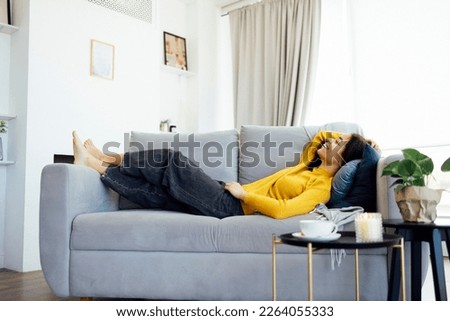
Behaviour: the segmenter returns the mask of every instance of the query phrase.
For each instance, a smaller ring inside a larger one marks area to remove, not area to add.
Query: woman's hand
[[[374,149],[380,153],[381,153],[381,150],[379,146],[374,140],[370,139],[366,139],[366,140],[370,146],[374,148]]]
[[[225,190],[229,191],[235,198],[242,200],[244,199],[247,193],[239,183],[235,182],[229,182],[225,184]]]

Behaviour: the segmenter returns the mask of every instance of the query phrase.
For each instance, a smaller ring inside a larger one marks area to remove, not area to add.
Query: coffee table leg
[[[402,300],[405,301],[406,301],[406,288],[405,269],[405,264],[404,245],[404,238],[402,238],[400,244],[400,249],[401,271],[401,277],[402,295]]]
[[[273,301],[276,301],[277,299],[276,286],[276,245],[277,243],[276,236],[277,235],[273,234],[272,239],[272,295]]]
[[[308,243],[308,247],[307,245],[308,251],[308,297],[309,301],[312,301],[313,299],[313,289],[312,291],[313,285],[313,281],[312,258],[312,243]]]
[[[360,297],[359,277],[359,249],[355,249],[355,288],[355,297],[356,301],[359,301]]]
[[[389,278],[388,297],[388,301],[392,301],[400,299],[399,298],[400,281],[401,273],[400,267],[401,265],[399,252],[401,251],[397,248],[399,247],[394,246],[392,251],[391,264]]]

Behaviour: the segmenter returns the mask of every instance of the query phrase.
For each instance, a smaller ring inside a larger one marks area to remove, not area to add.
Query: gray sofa
[[[297,231],[299,219],[312,219],[312,213],[277,221],[261,215],[239,216],[222,219],[165,211],[140,209],[104,186],[95,171],[88,168],[69,164],[50,164],[43,169],[41,183],[40,220],[40,249],[42,268],[48,284],[56,295],[63,297],[87,297],[174,300],[270,300],[272,296],[271,242],[273,233],[279,234]],[[333,123],[322,126],[289,127],[243,126],[238,134],[235,130],[193,135],[158,134],[131,132],[130,149],[141,148],[175,147],[200,163],[201,167],[215,179],[246,183],[298,162],[303,147],[320,129],[363,133],[358,125],[347,123]],[[330,251],[322,250],[314,254],[314,299],[319,300],[354,300],[354,267],[353,252],[349,251],[339,267],[332,269]],[[307,256],[304,248],[282,245],[277,247],[277,294],[279,300],[307,300]],[[389,254],[386,249],[359,251],[361,300],[385,300],[387,296]],[[385,218],[400,218],[399,213],[387,185],[387,179],[377,175],[377,189],[378,209]],[[354,229],[351,222],[342,228],[346,230]],[[266,141],[276,144],[262,144]]]

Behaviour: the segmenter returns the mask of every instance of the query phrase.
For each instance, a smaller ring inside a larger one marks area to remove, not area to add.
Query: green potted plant
[[[3,120],[0,120],[0,133],[7,133],[7,122]]]
[[[382,176],[390,176],[396,179],[393,185],[397,185],[394,190],[395,194],[395,198],[401,214],[405,221],[418,222],[433,222],[436,218],[436,207],[441,198],[442,190],[438,190],[427,187],[429,178],[434,170],[434,164],[431,158],[421,153],[415,149],[410,148],[402,150],[404,158],[401,160],[395,161],[389,164],[383,169]],[[444,171],[450,171],[450,158],[443,163],[441,169]]]

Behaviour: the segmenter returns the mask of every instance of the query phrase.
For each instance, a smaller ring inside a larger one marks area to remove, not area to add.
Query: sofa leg
[[[80,301],[93,301],[93,298],[91,297],[80,297]]]

